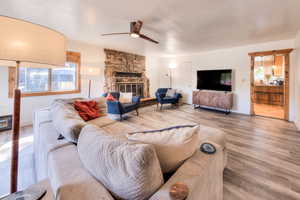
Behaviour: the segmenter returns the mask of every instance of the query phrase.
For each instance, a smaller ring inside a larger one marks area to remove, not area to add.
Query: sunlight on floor
[[[12,142],[10,141],[8,142],[7,142],[3,145],[0,148],[0,152],[1,156],[0,158],[0,162],[6,161],[6,160],[10,159],[11,155],[10,153],[12,145]],[[33,141],[33,136],[29,136],[21,138],[20,137],[19,144],[19,151],[21,151],[25,148],[31,145],[32,145]]]
[[[21,190],[35,183],[35,177],[33,168],[31,167],[33,162],[33,144],[34,140],[32,126],[29,126],[20,128],[19,152],[19,166],[18,189]],[[12,131],[0,132],[0,196],[8,194],[10,190],[10,184],[9,186],[10,178],[11,154],[12,145],[11,141]]]

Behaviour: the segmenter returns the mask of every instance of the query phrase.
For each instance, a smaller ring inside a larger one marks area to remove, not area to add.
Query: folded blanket
[[[75,101],[74,103],[74,107],[78,112],[80,116],[83,120],[88,121],[97,118],[101,116],[100,110],[98,106],[97,102],[92,100],[93,101]]]

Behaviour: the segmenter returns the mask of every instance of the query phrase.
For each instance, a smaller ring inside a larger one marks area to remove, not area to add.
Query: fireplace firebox
[[[144,97],[144,84],[140,83],[117,83],[117,91],[120,92],[126,92],[133,93],[133,96],[139,96]]]

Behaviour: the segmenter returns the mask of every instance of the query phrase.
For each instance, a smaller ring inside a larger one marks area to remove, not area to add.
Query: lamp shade
[[[8,17],[4,16],[0,16],[0,60],[14,61],[18,61],[28,63],[34,63],[50,65],[57,66],[64,66],[66,58],[65,49],[65,36],[58,32],[43,26],[35,24],[21,20]]]

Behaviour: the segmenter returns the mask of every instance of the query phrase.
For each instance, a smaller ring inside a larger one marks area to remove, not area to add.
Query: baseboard
[[[31,122],[21,122],[20,127],[24,127],[31,126],[34,124]]]

